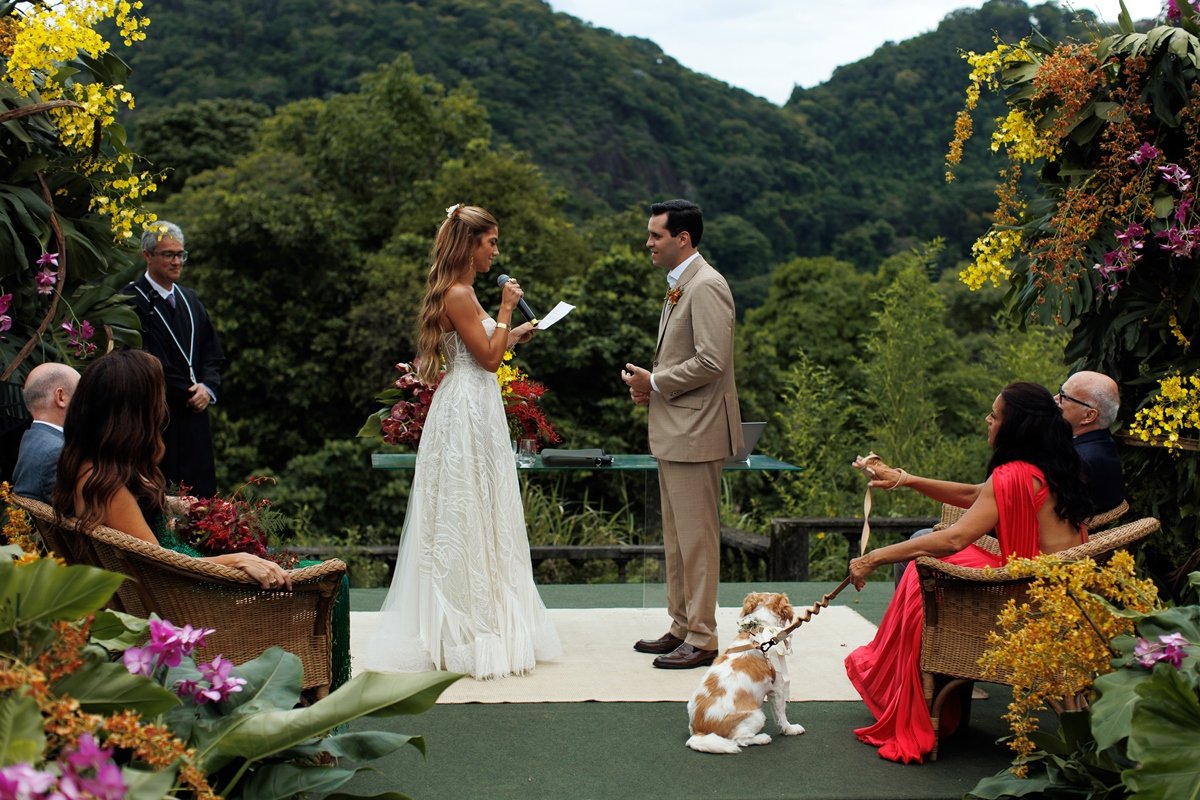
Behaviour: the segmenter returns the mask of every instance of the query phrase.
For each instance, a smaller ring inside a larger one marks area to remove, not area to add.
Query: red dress
[[[872,642],[853,651],[845,660],[847,675],[876,719],[876,724],[854,730],[859,739],[878,748],[881,758],[906,763],[921,763],[934,746],[934,735],[923,691],[919,667],[920,642],[923,622],[922,601],[915,569],[908,569],[903,576]],[[1042,471],[1028,462],[1010,462],[995,469],[991,477],[999,515],[996,531],[1002,556],[996,556],[974,544],[941,560],[959,566],[977,568],[1002,566],[1011,556],[1030,558],[1040,554],[1037,514],[1049,493]],[[1034,478],[1042,488],[1034,491]]]

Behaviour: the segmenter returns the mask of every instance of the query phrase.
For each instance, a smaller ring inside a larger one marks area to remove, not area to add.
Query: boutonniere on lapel
[[[665,298],[672,306],[677,304],[682,296],[683,292],[683,288],[678,286],[671,289],[666,293]]]

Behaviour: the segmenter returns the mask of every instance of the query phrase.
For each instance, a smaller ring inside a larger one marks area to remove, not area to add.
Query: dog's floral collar
[[[671,289],[665,294],[665,300],[667,301],[673,306],[677,304],[682,296],[683,292],[683,288],[678,286]]]

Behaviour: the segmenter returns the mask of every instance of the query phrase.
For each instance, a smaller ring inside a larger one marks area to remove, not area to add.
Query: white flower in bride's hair
[[[446,209],[446,215],[448,219],[452,217],[455,211],[460,208],[461,204],[454,204]]]

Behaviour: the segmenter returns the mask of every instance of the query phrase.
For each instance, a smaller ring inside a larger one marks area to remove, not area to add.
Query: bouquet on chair
[[[184,494],[186,487],[182,487],[178,502],[174,506],[168,523],[179,542],[195,549],[207,556],[239,552],[249,553],[275,562],[288,569],[294,568],[299,559],[295,554],[270,544],[286,526],[286,517],[272,508],[269,499],[261,498],[251,501],[242,494],[247,487],[274,480],[267,477],[252,477],[228,498],[218,496],[198,498]]]

